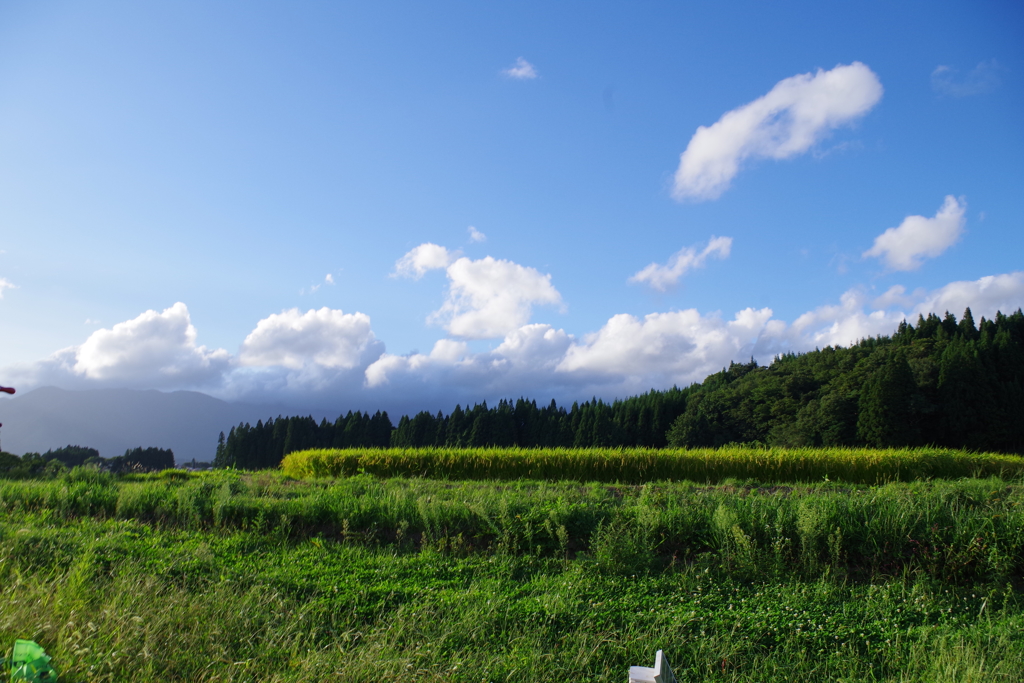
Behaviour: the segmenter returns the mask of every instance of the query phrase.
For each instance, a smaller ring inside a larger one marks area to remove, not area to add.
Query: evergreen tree
[[[885,363],[872,374],[865,383],[861,393],[857,425],[858,438],[869,446],[882,448],[910,446],[918,444],[920,436],[914,409],[914,398],[917,392],[912,372],[903,352],[897,352],[889,355]]]

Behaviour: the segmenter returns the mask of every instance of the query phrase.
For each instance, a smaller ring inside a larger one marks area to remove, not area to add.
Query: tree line
[[[0,453],[0,476],[11,478],[33,477],[43,475],[53,475],[70,468],[89,465],[115,473],[157,471],[175,467],[173,450],[152,447],[128,449],[123,455],[110,458],[102,458],[97,449],[75,445],[68,445],[57,449],[51,449],[43,454],[32,452],[18,456],[7,453]]]
[[[668,441],[676,446],[717,446],[729,443],[758,443],[788,446],[849,446],[894,447],[930,445],[984,451],[1024,453],[1024,316],[1020,309],[1009,317],[1000,313],[976,326],[969,307],[959,321],[953,315],[920,317],[915,325],[903,321],[894,335],[866,339],[848,348],[830,347],[808,353],[783,355],[766,368],[752,363],[735,365],[706,379],[691,395],[685,410],[669,430]]]
[[[578,447],[632,445],[663,448],[666,444],[666,430],[685,405],[686,390],[675,388],[666,391],[652,391],[642,395],[609,403],[596,399],[565,408],[554,402],[540,408],[534,399],[503,400],[490,408],[485,401],[471,407],[458,405],[448,414],[423,411],[411,417],[402,415],[396,427],[386,412],[368,413],[350,412],[331,423],[324,419],[318,424],[313,417],[280,417],[259,422],[254,426],[244,423],[232,428],[227,436],[221,433],[214,462],[215,466],[255,469],[277,466],[287,452],[312,448],[465,447]]]
[[[214,466],[253,469],[276,467],[288,452],[313,448],[460,447],[711,447],[733,444],[784,446],[855,446],[892,447],[930,445],[1024,454],[1024,314],[1021,310],[976,324],[969,308],[959,321],[953,314],[920,316],[916,324],[902,323],[893,335],[865,339],[848,347],[832,347],[777,357],[769,366],[737,362],[699,383],[607,402],[597,398],[565,408],[554,401],[542,406],[527,398],[456,407],[449,413],[423,411],[393,423],[387,413],[348,412],[333,422],[306,417],[283,417],[239,425],[220,435]]]

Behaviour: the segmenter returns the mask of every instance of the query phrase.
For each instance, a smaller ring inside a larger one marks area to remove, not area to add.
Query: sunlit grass
[[[827,480],[869,484],[930,478],[956,478],[974,476],[1018,476],[1024,473],[1024,457],[933,448],[895,449],[831,448],[765,448],[725,447],[718,449],[653,449],[631,448],[541,449],[489,448],[453,449],[441,448],[307,450],[286,454],[281,469],[293,478],[327,477],[334,478],[364,473],[381,477],[408,476],[454,479],[521,479],[590,481],[636,483],[665,480],[715,482],[730,478],[753,479],[764,481],[806,482]]]

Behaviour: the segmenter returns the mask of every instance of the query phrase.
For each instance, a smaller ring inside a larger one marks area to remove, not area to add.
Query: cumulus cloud
[[[538,77],[535,67],[522,57],[519,57],[511,67],[502,71],[504,75],[510,78],[518,80],[530,80]]]
[[[5,278],[0,277],[0,298],[3,298],[3,293],[5,289],[13,289],[17,287]]]
[[[325,283],[333,285],[335,283],[333,275],[331,273],[327,273],[325,277]]]
[[[852,289],[841,295],[839,303],[822,306],[801,315],[788,327],[776,329],[772,335],[773,346],[780,352],[791,351],[799,352],[831,345],[849,345],[861,339],[884,334],[891,334],[906,316],[904,312],[881,309],[870,310],[867,305],[868,294],[860,289]]]
[[[93,332],[82,345],[65,348],[38,362],[13,366],[4,373],[28,387],[50,384],[72,388],[92,386],[121,386],[137,388],[161,388],[206,387],[217,385],[232,363],[231,355],[223,349],[211,350],[196,344],[197,333],[185,304],[180,302],[160,312],[149,310],[133,319]]]
[[[943,95],[954,97],[964,97],[989,93],[997,88],[1002,83],[999,75],[1000,67],[996,59],[980,62],[973,70],[964,75],[958,70],[942,64],[934,69],[931,75],[931,82],[933,90]]]
[[[189,311],[184,303],[179,302],[161,312],[148,310],[134,319],[94,332],[76,351],[73,369],[75,373],[91,379],[102,380],[137,381],[141,378],[161,379],[161,383],[195,381],[205,376],[214,376],[226,368],[229,360],[229,353],[222,349],[209,351],[203,346],[196,346],[197,331],[191,323]]]
[[[476,243],[484,242],[487,238],[486,235],[478,230],[473,226],[468,226],[468,232],[470,237],[470,241]]]
[[[547,324],[528,324],[510,332],[496,349],[472,354],[465,343],[452,340],[440,340],[430,354],[384,355],[366,370],[367,393],[393,405],[404,403],[419,411],[427,405],[449,410],[455,402],[477,402],[499,396],[519,395],[538,396],[560,391],[570,384],[578,383],[576,377],[559,377],[555,370],[572,341],[572,336]]]
[[[898,227],[888,229],[876,238],[871,249],[864,252],[862,256],[881,258],[890,269],[905,271],[917,269],[922,265],[924,258],[935,258],[956,242],[963,233],[965,222],[966,202],[949,195],[933,218],[916,215],[906,217]]]
[[[659,291],[664,291],[676,283],[689,270],[702,267],[710,255],[723,260],[729,256],[733,238],[712,236],[705,248],[698,252],[695,246],[687,247],[672,255],[666,265],[651,263],[628,279],[632,283],[645,283]]]
[[[511,261],[496,259],[489,256],[478,260],[462,257],[453,262],[446,271],[449,282],[447,297],[442,307],[428,318],[429,322],[439,323],[454,336],[475,339],[499,338],[528,322],[534,306],[542,304],[558,305],[562,303],[561,296],[551,283],[551,274],[545,275],[533,268],[520,265]]]
[[[929,292],[921,290],[914,294],[918,302],[911,312],[914,318],[919,314],[926,314],[933,312],[940,315],[946,311],[954,312],[958,316],[969,306],[976,319],[982,316],[992,319],[997,311],[1010,313],[1024,306],[1024,271],[987,276],[973,281],[959,281],[950,283],[939,289]]]
[[[377,387],[388,383],[391,375],[417,373],[422,375],[429,369],[439,367],[451,367],[457,365],[459,361],[467,355],[468,348],[465,342],[447,339],[441,339],[436,342],[430,354],[422,354],[416,353],[404,355],[383,354],[365,370],[366,385],[370,387]]]
[[[864,64],[855,62],[849,65],[839,65],[831,70],[797,75],[780,81],[765,95],[725,114],[712,126],[699,126],[683,153],[674,179],[673,196],[677,199],[705,200],[717,198],[727,189],[745,160],[759,158],[786,159],[806,152],[832,130],[849,123],[866,114],[881,99],[883,88],[877,76]]]
[[[420,245],[409,251],[396,262],[395,270],[392,274],[393,277],[408,277],[414,279],[420,279],[427,271],[446,268],[457,256],[459,252],[452,252],[441,246],[429,242]]]
[[[301,313],[296,307],[260,320],[253,331],[243,341],[239,355],[240,365],[261,367],[278,366],[294,370],[313,364],[327,368],[349,369],[365,363],[364,358],[368,350],[380,355],[379,345],[371,328],[370,317],[362,313],[346,314],[342,311],[325,307]]]
[[[642,319],[626,314],[614,315],[602,329],[570,347],[557,369],[562,372],[625,376],[642,379],[642,383],[654,382],[663,386],[667,383],[688,383],[698,380],[722,367],[723,363],[751,352],[759,336],[772,315],[771,309],[756,310],[748,308],[737,313],[732,321],[723,321],[716,316],[703,316],[695,309],[649,314]]]

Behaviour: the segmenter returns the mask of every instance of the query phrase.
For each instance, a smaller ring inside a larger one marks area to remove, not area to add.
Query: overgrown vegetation
[[[530,481],[466,482],[358,476],[331,482],[297,482],[272,472],[123,475],[78,468],[51,480],[0,481],[1,638],[30,637],[44,645],[71,681],[295,681],[316,680],[551,681],[574,671],[582,680],[621,681],[630,664],[649,664],[654,650],[663,647],[682,681],[949,681],[1020,680],[1024,674],[1024,618],[1019,581],[1024,572],[1024,488],[1018,480],[983,479],[862,486],[821,482],[811,485],[652,483],[641,486]]]

